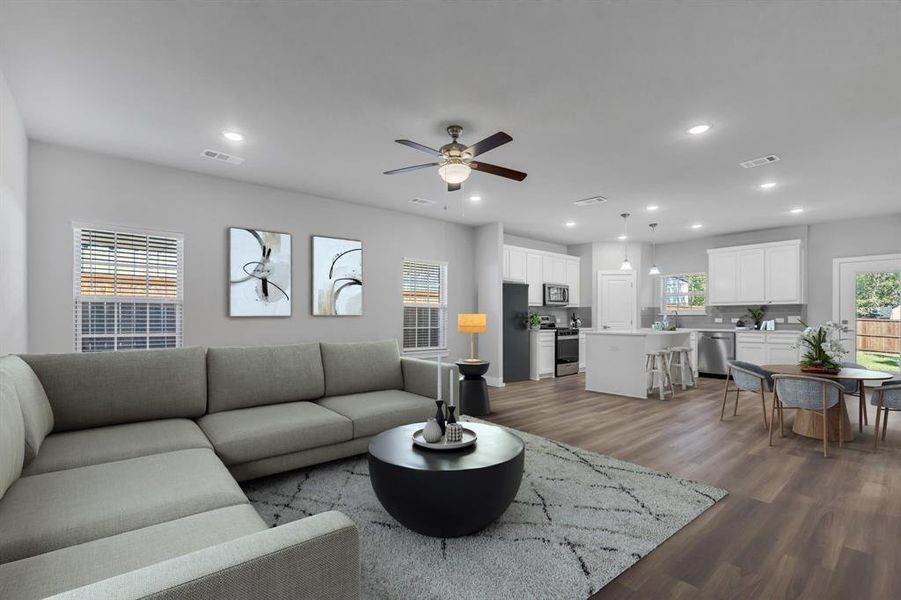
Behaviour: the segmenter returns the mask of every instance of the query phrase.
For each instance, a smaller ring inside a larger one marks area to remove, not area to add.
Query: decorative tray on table
[[[463,426],[462,431],[462,440],[458,442],[450,442],[446,441],[446,436],[437,442],[426,442],[422,435],[422,429],[417,429],[414,433],[412,437],[414,445],[425,448],[435,450],[454,450],[464,448],[475,444],[477,437],[476,432]]]

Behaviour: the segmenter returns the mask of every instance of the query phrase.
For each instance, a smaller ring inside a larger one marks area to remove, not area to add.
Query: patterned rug
[[[253,505],[272,527],[327,510],[339,510],[351,518],[360,528],[363,598],[476,600],[534,598],[580,600],[590,596],[726,495],[724,490],[652,470],[515,430],[526,445],[525,470],[521,486],[513,504],[497,522],[473,536],[445,539],[422,536],[404,528],[382,509],[370,485],[366,455],[247,482],[243,486]]]

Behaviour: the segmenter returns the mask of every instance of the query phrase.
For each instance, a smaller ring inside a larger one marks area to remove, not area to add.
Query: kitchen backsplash
[[[733,318],[743,319],[748,325],[753,325],[753,321],[748,313],[749,306],[709,306],[705,315],[678,315],[678,325],[682,327],[706,327],[730,329],[734,328]],[[767,305],[764,320],[776,319],[776,330],[799,330],[804,327],[799,323],[788,323],[789,317],[798,317],[806,322],[807,310],[806,305]],[[657,307],[646,307],[641,310],[641,327],[650,327],[654,322],[663,319]],[[714,321],[718,318],[722,319],[722,324]]]
[[[555,318],[560,327],[568,327],[570,322],[571,315],[575,313],[577,317],[581,319],[582,323],[582,328],[591,328],[591,311],[590,307],[569,308],[535,307],[529,309],[542,315],[549,315]]]

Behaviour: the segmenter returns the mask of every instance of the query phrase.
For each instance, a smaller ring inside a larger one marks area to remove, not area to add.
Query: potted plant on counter
[[[748,310],[749,315],[754,322],[756,330],[760,330],[766,310],[766,307],[761,305],[762,306],[750,307]]]
[[[535,312],[529,312],[527,319],[528,328],[531,330],[536,330],[540,329],[541,321],[540,315]]]
[[[812,373],[825,373],[834,374],[839,372],[841,368],[839,361],[847,352],[840,341],[840,334],[847,331],[846,328],[830,321],[824,325],[814,328],[801,321],[805,328],[799,340],[799,345],[804,349],[804,353],[799,363],[802,371]]]

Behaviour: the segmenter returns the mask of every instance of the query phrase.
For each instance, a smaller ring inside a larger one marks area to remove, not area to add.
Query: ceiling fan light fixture
[[[468,179],[472,170],[470,166],[461,162],[451,161],[439,166],[438,173],[442,180],[449,184],[458,184],[462,183]]]

